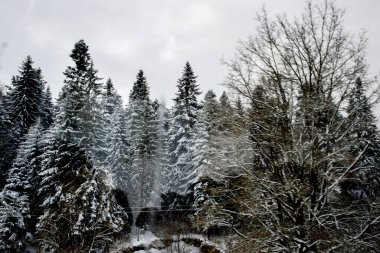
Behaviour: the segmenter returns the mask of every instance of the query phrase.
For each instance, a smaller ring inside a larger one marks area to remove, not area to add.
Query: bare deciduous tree
[[[331,1],[327,1],[317,6],[308,1],[303,15],[291,22],[285,15],[270,19],[264,9],[258,16],[258,26],[256,35],[239,44],[235,59],[225,64],[230,68],[226,84],[231,90],[246,98],[250,105],[251,115],[248,123],[256,159],[256,172],[249,174],[257,188],[256,201],[252,201],[251,215],[257,217],[265,230],[271,235],[261,242],[270,252],[355,252],[359,251],[376,252],[379,235],[370,229],[379,223],[377,198],[354,204],[342,201],[340,184],[355,170],[361,170],[355,164],[365,150],[355,157],[348,155],[349,143],[356,141],[345,138],[350,128],[345,112],[350,92],[354,89],[356,78],[361,78],[367,87],[376,90],[375,83],[368,78],[365,60],[366,39],[363,33],[356,37],[347,33],[343,26],[344,11],[338,9]]]

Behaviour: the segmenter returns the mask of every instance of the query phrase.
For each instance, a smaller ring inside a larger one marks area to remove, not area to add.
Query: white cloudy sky
[[[63,80],[62,73],[67,65],[71,64],[69,56],[75,42],[83,38],[90,47],[90,52],[101,77],[112,78],[117,89],[123,97],[127,97],[139,69],[143,69],[150,85],[153,98],[165,98],[168,103],[176,91],[176,82],[186,61],[190,61],[202,90],[214,89],[219,96],[224,88],[220,85],[223,81],[226,74],[226,68],[220,64],[221,57],[231,58],[238,40],[255,33],[255,15],[264,4],[270,14],[288,13],[292,16],[300,12],[304,5],[304,0],[106,0],[0,0],[0,83],[9,84],[12,75],[16,74],[22,60],[29,54],[35,61],[35,66],[41,67],[46,80],[52,88],[55,96],[62,86]],[[337,0],[337,5],[346,9],[345,25],[350,32],[358,32],[361,28],[366,28],[369,40],[367,54],[371,73],[380,72],[380,0]]]

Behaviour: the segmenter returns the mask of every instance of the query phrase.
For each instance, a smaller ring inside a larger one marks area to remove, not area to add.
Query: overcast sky
[[[62,86],[64,77],[62,73],[68,65],[72,64],[69,55],[75,42],[82,38],[89,45],[95,68],[99,70],[99,76],[105,78],[111,77],[118,91],[126,99],[139,69],[143,69],[151,89],[151,98],[165,99],[168,103],[173,98],[176,91],[176,82],[181,75],[185,62],[189,61],[198,77],[198,82],[204,94],[209,89],[213,89],[219,96],[224,87],[220,85],[224,80],[227,70],[220,62],[222,57],[227,59],[232,58],[238,39],[244,40],[255,32],[255,14],[265,5],[270,14],[280,14],[286,12],[292,17],[303,10],[304,0],[106,0],[0,0],[0,83],[9,84],[12,75],[17,74],[18,68],[27,55],[31,55],[35,62],[35,66],[41,68],[46,80],[51,87],[55,97]],[[356,33],[364,27],[368,32],[367,59],[372,73],[377,74],[380,70],[380,0],[337,0],[337,6],[346,9],[345,24],[348,31]]]

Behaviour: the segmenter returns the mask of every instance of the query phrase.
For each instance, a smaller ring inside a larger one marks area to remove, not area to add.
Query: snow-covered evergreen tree
[[[36,176],[40,168],[41,142],[43,126],[38,121],[28,132],[25,137],[25,141],[20,144],[17,156],[8,174],[5,186],[3,190],[0,194],[1,207],[4,211],[0,213],[0,237],[1,239],[0,248],[6,252],[10,252],[21,251],[26,244],[32,242],[34,229],[33,217],[35,213],[32,209],[35,205]]]
[[[53,122],[53,109],[54,111],[52,97],[51,91],[49,85],[43,93],[40,112],[39,118],[40,116],[41,123],[45,130],[46,129],[50,127],[50,126]]]
[[[218,115],[218,110],[219,106],[218,102],[216,98],[216,94],[211,90],[209,90],[205,95],[203,103],[203,107],[202,109],[204,113],[205,119],[205,123],[208,124],[207,129],[210,132],[214,130],[215,131],[217,127],[217,120],[220,115]]]
[[[200,106],[197,100],[197,97],[200,93],[199,88],[196,82],[196,77],[189,63],[187,61],[182,76],[178,81],[178,90],[177,97],[174,99],[175,103],[172,112],[171,124],[169,132],[169,155],[170,171],[168,176],[171,180],[169,190],[182,195],[186,195],[192,182],[196,176],[193,172],[193,168],[189,163],[191,160],[192,150],[190,149],[194,135],[193,128],[196,123]],[[191,174],[194,178],[189,178]]]
[[[344,190],[348,194],[355,198],[369,197],[371,195],[376,195],[379,190],[380,182],[380,138],[376,123],[376,117],[373,115],[372,106],[365,94],[365,88],[360,78],[357,78],[355,84],[356,84],[350,95],[347,108],[348,118],[347,143],[349,147],[349,155],[353,160],[360,156],[353,167],[354,173],[349,175],[352,178],[349,178],[341,184],[342,186],[347,185]]]
[[[44,210],[43,214],[39,219],[37,226],[36,237],[40,242],[44,252],[52,252],[78,250],[86,252],[95,251],[102,251],[112,244],[114,236],[118,234],[128,227],[126,224],[127,219],[127,215],[123,209],[117,204],[112,192],[113,187],[108,179],[108,175],[93,167],[91,162],[83,149],[76,144],[72,144],[63,140],[57,139],[51,141],[48,152],[44,156],[42,168],[40,175],[42,179],[38,192],[41,200],[41,206]]]
[[[168,141],[169,121],[169,111],[166,107],[164,103],[160,103],[156,100],[153,104],[157,104],[155,111],[155,129],[157,140],[157,147],[155,157],[155,168],[154,175],[155,173],[154,190],[155,196],[153,196],[153,200],[156,202],[159,200],[159,195],[168,191],[168,188],[170,180],[171,179],[167,178],[170,167],[169,166]],[[153,202],[154,206],[158,206],[159,204]]]
[[[103,163],[105,170],[111,173],[116,187],[128,193],[130,185],[130,162],[129,145],[127,140],[126,113],[123,107],[121,98],[114,88],[112,81],[108,79],[105,87],[105,91],[102,97],[102,111],[105,122],[103,127],[105,136],[101,148],[99,145],[98,149],[103,149],[102,151],[104,156]]]
[[[18,129],[16,125],[9,119],[9,115],[7,111],[6,102],[7,97],[3,94],[3,90],[0,90],[0,189],[2,189],[5,183],[6,175],[7,172],[11,166],[14,158],[15,158],[17,152],[18,138]]]
[[[28,132],[29,127],[36,122],[40,114],[42,107],[44,83],[40,68],[39,70],[33,67],[33,59],[28,55],[24,61],[23,61],[19,71],[19,75],[13,76],[8,96],[8,107],[10,120],[19,127],[21,137]]]
[[[250,159],[249,151],[247,151],[250,144],[247,135],[242,134],[243,130],[238,131],[233,127],[235,116],[235,110],[229,105],[227,95],[223,94],[220,104],[214,102],[211,111],[209,99],[206,95],[204,106],[201,111],[194,129],[195,138],[192,146],[192,159],[190,164],[193,166],[197,176],[192,186],[194,198],[194,202],[193,206],[194,212],[193,218],[194,226],[203,232],[208,232],[217,231],[222,232],[230,229],[239,222],[242,217],[238,217],[232,214],[237,211],[237,205],[230,205],[238,197],[242,202],[244,199],[236,189],[242,186],[233,186],[233,181],[242,175],[240,168],[241,164],[245,166]],[[215,101],[214,97],[211,101]]]
[[[128,118],[128,141],[130,145],[131,155],[131,174],[130,178],[133,189],[133,193],[131,195],[131,203],[140,207],[146,206],[155,193],[152,192],[154,184],[155,156],[157,148],[157,139],[155,125],[155,116],[153,107],[149,95],[149,88],[146,79],[142,70],[140,70],[137,75],[137,79],[133,86],[130,94],[127,112]]]
[[[103,155],[106,148],[103,139],[108,137],[104,134],[106,125],[99,102],[101,86],[88,51],[88,47],[83,41],[79,41],[70,55],[75,63],[74,67],[68,67],[65,72],[65,85],[59,96],[54,122],[47,132],[44,138],[44,151],[41,156],[42,166],[39,176],[40,180],[38,186],[38,202],[42,210],[36,230],[36,236],[45,252],[49,252],[78,250],[87,252],[92,251],[105,251],[112,242],[114,237],[124,230],[128,230],[127,215],[124,209],[116,202],[113,181],[110,174],[104,167],[106,156],[100,156],[99,152]]]
[[[66,135],[63,137],[73,143],[76,143],[90,152],[95,161],[97,157],[93,155],[96,151],[96,147],[101,136],[99,133],[102,124],[102,120],[99,102],[99,95],[101,91],[101,86],[100,79],[97,75],[97,70],[95,70],[91,56],[90,56],[88,47],[84,41],[80,40],[75,44],[70,56],[76,65],[68,66],[64,73],[65,77],[63,89],[59,95],[58,102],[57,120],[61,126],[61,134]]]
[[[234,129],[240,128],[243,126],[237,126],[238,119],[240,115],[236,114],[236,109],[232,106],[229,98],[226,93],[227,92],[223,92],[219,99],[219,106],[217,112],[218,123],[217,124],[218,131],[231,131]]]
[[[16,152],[19,144],[23,136],[27,133],[29,129],[37,120],[42,110],[43,91],[45,83],[40,70],[33,67],[33,59],[28,55],[23,62],[19,70],[19,74],[13,77],[8,91],[7,96],[2,96],[1,101],[2,112],[1,113],[4,119],[0,123],[1,140],[0,153],[0,168],[3,176],[6,174],[16,156]],[[2,179],[1,186],[3,185],[5,179]]]

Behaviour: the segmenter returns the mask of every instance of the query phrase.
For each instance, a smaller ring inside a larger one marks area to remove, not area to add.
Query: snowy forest
[[[13,77],[0,91],[0,252],[144,252],[190,253],[269,252],[380,252],[380,138],[375,111],[379,93],[379,81],[369,74],[365,54],[367,39],[364,34],[349,34],[343,25],[344,11],[328,0],[320,4],[306,3],[303,14],[293,19],[284,15],[270,17],[264,9],[257,14],[257,29],[251,36],[237,44],[234,58],[222,62],[226,68],[225,92],[219,97],[211,90],[205,91],[197,82],[197,75],[186,58],[182,73],[178,73],[177,92],[172,97],[173,105],[169,106],[150,96],[149,78],[139,69],[130,91],[128,101],[123,101],[111,79],[100,77],[91,55],[91,47],[83,40],[77,41],[69,55],[72,64],[63,70],[63,81],[58,98],[54,99],[41,69],[35,65],[31,56],[26,57]]]

